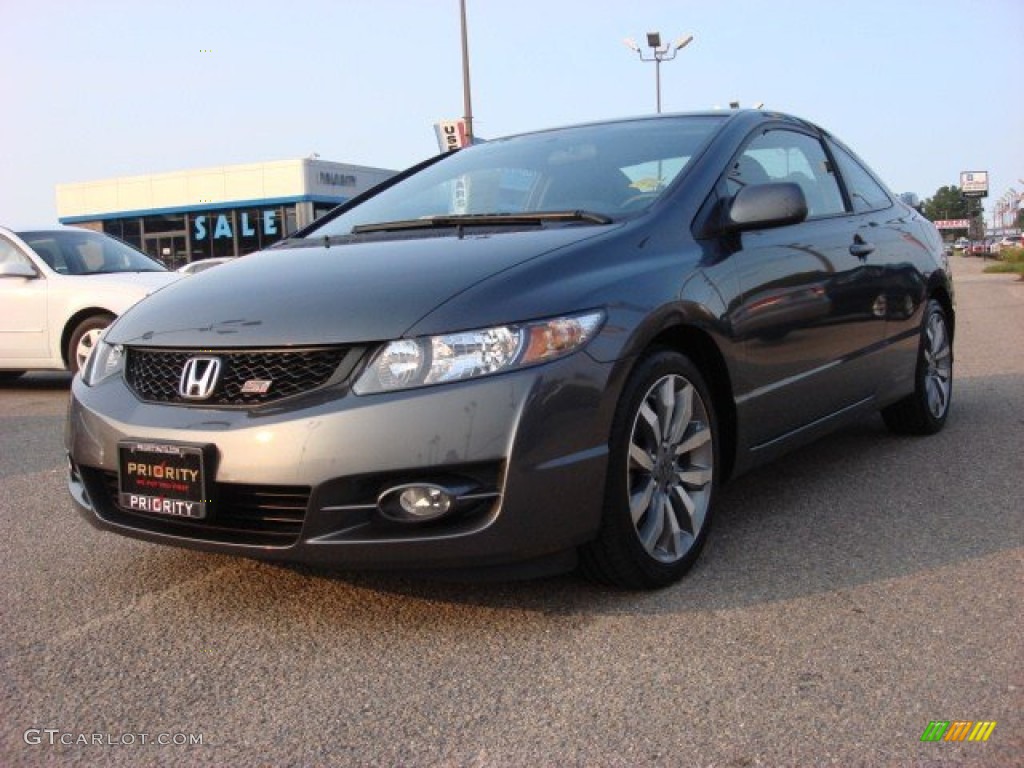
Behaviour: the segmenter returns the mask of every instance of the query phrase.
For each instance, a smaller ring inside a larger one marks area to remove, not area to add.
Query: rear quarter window
[[[842,147],[829,139],[828,144],[850,196],[854,211],[858,213],[879,210],[888,207],[893,203],[884,188],[857,159]]]

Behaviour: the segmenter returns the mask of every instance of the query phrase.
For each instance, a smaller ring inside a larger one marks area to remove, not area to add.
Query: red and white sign
[[[435,130],[437,137],[439,148],[442,152],[450,152],[461,148],[467,146],[468,142],[466,127],[466,122],[463,118],[456,120],[442,121],[435,124]]]
[[[941,230],[945,230],[968,229],[970,223],[968,219],[956,219],[954,220],[938,220],[933,222],[936,227]]]

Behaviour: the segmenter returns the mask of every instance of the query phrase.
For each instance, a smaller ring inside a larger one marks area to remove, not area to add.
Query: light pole
[[[466,131],[466,140],[469,145],[473,145],[473,121],[471,99],[470,74],[465,0],[460,0],[461,39],[462,57],[464,115]]]
[[[673,44],[662,44],[660,32],[649,32],[647,36],[647,43],[651,50],[651,54],[645,57],[644,52],[632,38],[627,38],[624,42],[630,49],[637,53],[641,61],[655,63],[656,79],[656,100],[657,112],[661,113],[660,65],[664,61],[670,61],[676,57],[679,51],[693,41],[693,35],[688,35],[679,39]]]

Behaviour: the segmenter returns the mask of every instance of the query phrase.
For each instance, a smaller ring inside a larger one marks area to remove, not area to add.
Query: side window
[[[776,182],[794,182],[801,187],[807,200],[809,218],[845,213],[845,207],[838,183],[823,147],[818,140],[805,134],[787,130],[770,130],[754,137],[732,167],[727,178],[729,193],[734,195],[743,185]]]
[[[0,265],[12,264],[29,264],[29,262],[14,244],[0,236]]]
[[[854,211],[858,213],[877,210],[889,207],[892,203],[889,196],[885,190],[857,160],[848,151],[829,139],[828,145],[836,161],[840,173],[845,183],[853,205]]]
[[[76,274],[82,271],[70,268],[67,262],[65,253],[56,239],[42,233],[38,237],[29,238],[28,234],[24,238],[28,246],[52,269],[62,274]]]

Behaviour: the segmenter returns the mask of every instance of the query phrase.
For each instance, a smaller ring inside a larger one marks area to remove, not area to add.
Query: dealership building
[[[320,160],[315,157],[272,162],[218,167],[57,185],[57,210],[59,222],[104,232],[126,241],[174,269],[188,262],[211,257],[239,256],[264,248],[305,226],[335,206],[371,188],[394,174],[389,170]]]

